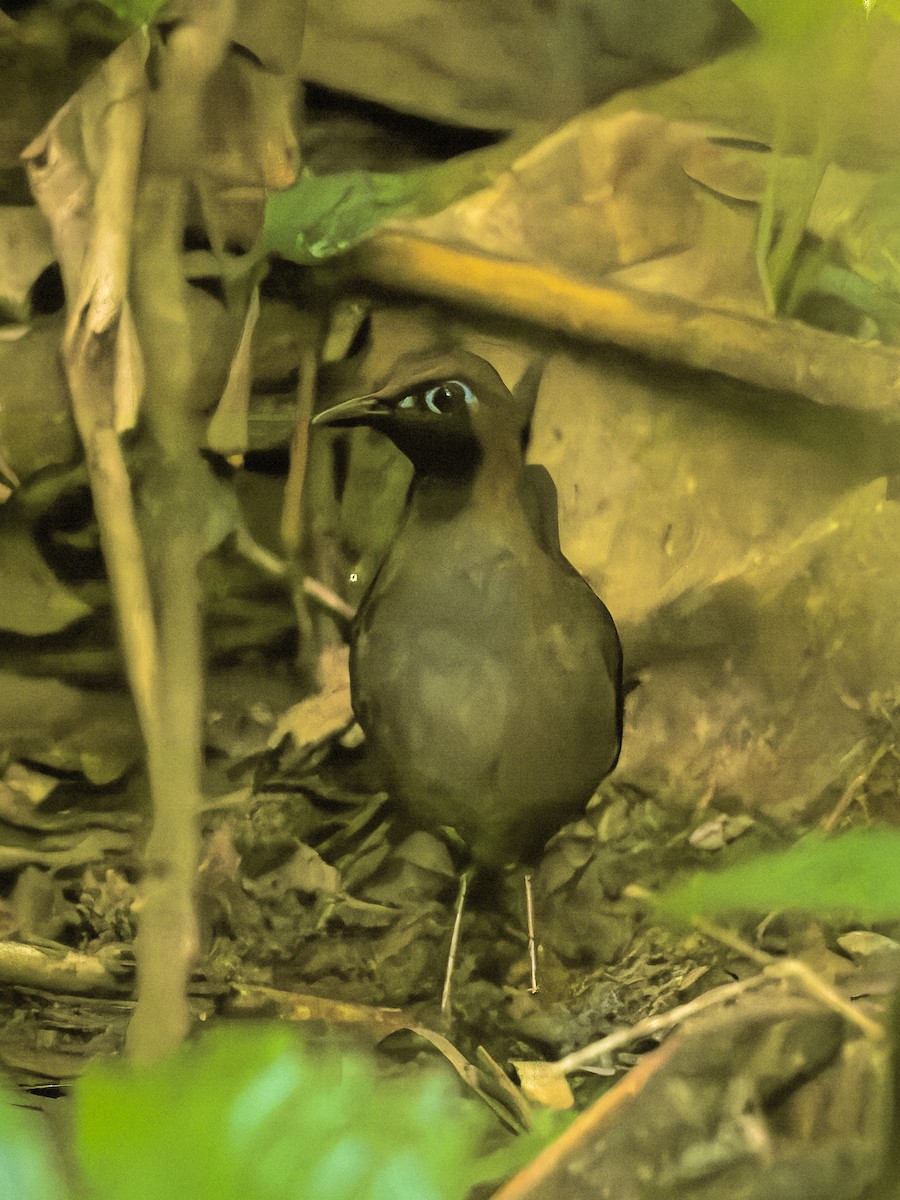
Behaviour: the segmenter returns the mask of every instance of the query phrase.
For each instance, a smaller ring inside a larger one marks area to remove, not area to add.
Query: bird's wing
[[[535,538],[543,550],[555,560],[568,564],[561,551],[558,523],[558,503],[556,486],[548,470],[542,464],[527,464],[521,471],[519,485],[521,503]]]

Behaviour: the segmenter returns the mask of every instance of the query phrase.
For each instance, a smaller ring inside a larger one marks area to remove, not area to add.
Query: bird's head
[[[381,387],[371,393],[346,400],[320,413],[313,421],[314,426],[369,426],[387,435],[410,460],[418,473],[459,474],[473,470],[491,452],[523,454],[542,364],[530,367],[512,393],[492,365],[478,356],[462,349],[437,353],[410,353],[399,359]]]

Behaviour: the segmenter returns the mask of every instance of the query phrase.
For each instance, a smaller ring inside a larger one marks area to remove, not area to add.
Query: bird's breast
[[[360,609],[351,645],[351,681],[355,709],[396,800],[419,825],[452,825],[470,843],[476,858],[498,863],[524,855],[582,807],[614,759],[618,744],[615,685],[608,672],[608,616],[585,583],[538,550],[524,525],[496,529],[475,520],[455,523],[444,532],[406,527],[393,546]]]

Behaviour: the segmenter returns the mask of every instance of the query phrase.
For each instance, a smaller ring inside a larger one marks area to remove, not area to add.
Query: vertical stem
[[[309,449],[309,427],[314,409],[318,360],[323,324],[321,317],[317,313],[305,314],[302,324],[303,337],[297,389],[296,421],[290,445],[289,473],[285,485],[281,523],[281,539],[286,559],[298,629],[297,668],[309,683],[317,683],[316,650],[313,625],[304,584],[306,573],[303,557],[303,519]]]
[[[290,446],[290,464],[284,492],[284,500],[280,529],[282,545],[288,559],[293,560],[300,554],[303,534],[302,510],[309,450],[309,425],[314,408],[319,339],[321,335],[320,322],[307,319],[302,319],[302,347],[296,396],[296,420]]]
[[[201,791],[202,671],[199,568],[204,520],[196,499],[203,494],[203,465],[194,445],[188,414],[191,360],[180,253],[184,224],[186,187],[177,174],[147,173],[138,196],[134,291],[147,367],[146,417],[158,458],[147,479],[148,548],[155,591],[161,665],[158,736],[147,746],[154,819],[146,850],[146,869],[141,920],[135,945],[138,970],[138,1001],[128,1034],[128,1051],[137,1061],[155,1061],[178,1045],[190,1027],[187,985],[199,942],[193,896],[199,841],[197,818]]]
[[[159,712],[157,639],[152,601],[143,550],[138,529],[129,475],[118,436],[111,425],[99,423],[83,414],[79,426],[84,446],[93,499],[104,557],[113,595],[126,672],[144,741],[148,745],[156,739]],[[70,372],[69,380],[77,409],[78,372]]]

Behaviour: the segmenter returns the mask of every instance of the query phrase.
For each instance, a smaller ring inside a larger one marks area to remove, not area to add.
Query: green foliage
[[[735,0],[736,5],[752,21],[763,37],[772,42],[789,43],[803,41],[815,36],[823,29],[845,15],[857,14],[864,20],[871,5],[864,0]]]
[[[699,872],[683,884],[667,889],[656,899],[658,914],[681,920],[739,909],[761,910],[792,909],[846,913],[870,921],[900,917],[900,829],[876,828],[855,830],[827,841],[812,834],[785,851],[763,855],[718,872]]]
[[[777,157],[798,143],[804,147],[805,171],[789,182],[771,175],[761,208],[756,249],[760,277],[771,311],[792,311],[803,288],[800,280],[790,281],[798,265],[802,273],[801,248],[820,184],[837,148],[859,124],[859,111],[868,109],[873,65],[884,31],[880,16],[898,18],[898,0],[878,4],[872,0],[734,0],[756,27],[763,41],[763,53],[777,70],[772,83],[776,114],[772,145]]]
[[[524,134],[493,147],[464,154],[444,163],[397,173],[354,171],[318,176],[305,171],[295,187],[268,197],[264,236],[266,249],[308,266],[348,250],[379,223],[393,216],[422,216],[437,212],[464,196],[487,185],[534,141],[535,133]]]
[[[198,1200],[379,1200],[461,1200],[475,1183],[504,1175],[535,1154],[534,1140],[520,1139],[489,1158],[478,1158],[479,1148],[494,1118],[474,1101],[463,1101],[444,1076],[428,1075],[418,1080],[379,1077],[370,1059],[326,1049],[304,1047],[287,1027],[241,1025],[217,1029],[154,1069],[134,1069],[123,1063],[91,1066],[77,1088],[76,1149],[92,1200],[165,1200],[176,1195]]]
[[[123,22],[135,28],[150,21],[157,11],[163,4],[165,0],[99,0]]]
[[[819,34],[843,22],[862,24],[876,12],[887,16],[896,21],[900,20],[900,0],[733,0],[768,42],[790,45],[815,39]]]
[[[0,1091],[0,1196],[14,1200],[61,1200],[65,1193],[62,1182],[47,1152],[46,1131],[42,1125],[43,1117],[41,1113],[32,1113],[15,1105],[8,1094]]]
[[[150,21],[166,0],[98,0],[102,5],[114,13],[117,18],[130,27],[135,28]],[[54,8],[65,9],[75,7],[79,0],[53,0]]]
[[[342,252],[361,238],[373,225],[407,207],[415,196],[425,172],[417,171],[396,174],[353,171],[318,177],[306,172],[292,189],[271,195],[267,204],[265,228],[266,247],[285,258],[305,264],[313,263]]]

